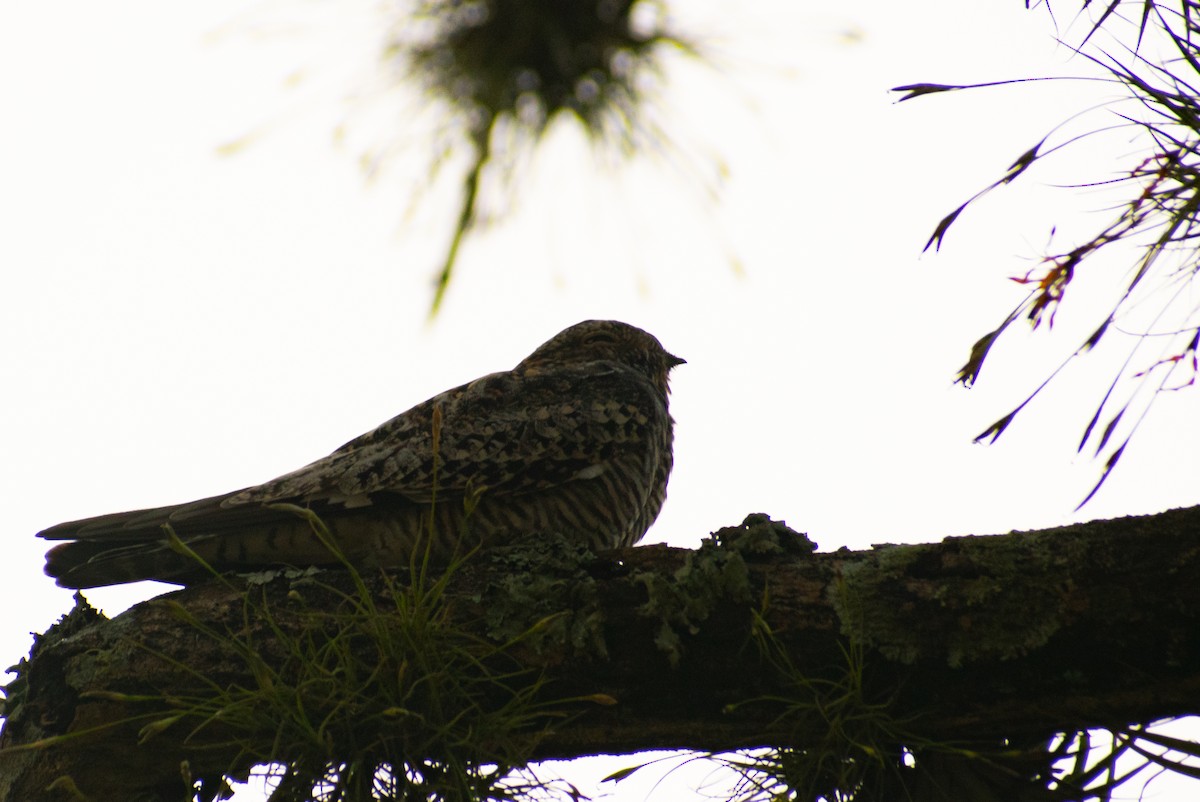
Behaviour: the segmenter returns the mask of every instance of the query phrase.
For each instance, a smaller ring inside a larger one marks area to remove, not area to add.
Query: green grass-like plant
[[[966,799],[1023,799],[1062,802],[1112,802],[1119,788],[1155,760],[1131,766],[1127,758],[1139,753],[1132,734],[1113,733],[1107,743],[1087,731],[1061,734],[1048,738],[1026,735],[968,743],[950,741],[923,733],[919,713],[897,714],[894,698],[880,698],[869,689],[867,652],[852,641],[843,647],[844,670],[838,677],[811,677],[794,664],[760,613],[755,616],[753,639],[766,664],[784,680],[782,693],[750,699],[742,705],[770,705],[780,710],[772,728],[793,732],[792,742],[805,742],[803,747],[784,745],[713,756],[716,761],[734,771],[737,777],[727,798],[732,802],[948,802]],[[1193,744],[1190,752],[1181,740],[1167,744],[1139,733],[1145,743],[1157,744],[1178,754],[1200,754]],[[1166,759],[1160,757],[1156,764],[1166,766]],[[1173,759],[1172,769],[1183,762]]]
[[[415,549],[407,584],[385,575],[378,591],[344,557],[328,527],[311,511],[295,506],[290,510],[307,518],[314,532],[340,561],[350,581],[349,591],[315,574],[306,575],[286,594],[286,602],[299,608],[284,625],[266,586],[245,590],[239,631],[222,630],[203,622],[177,602],[165,601],[180,621],[213,641],[235,661],[247,683],[221,684],[184,663],[165,656],[207,688],[207,692],[170,700],[170,711],[141,728],[143,741],[169,729],[188,726],[188,742],[238,747],[238,764],[270,764],[277,779],[271,801],[357,802],[361,800],[507,800],[525,796],[541,786],[531,775],[520,775],[545,728],[565,716],[560,703],[542,701],[543,679],[509,655],[527,633],[497,645],[455,624],[447,588],[457,566],[431,573],[426,549]]]

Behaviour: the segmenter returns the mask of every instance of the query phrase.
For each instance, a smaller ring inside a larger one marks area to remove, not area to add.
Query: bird
[[[427,399],[306,466],[259,485],[188,503],[105,515],[59,524],[37,534],[57,544],[47,552],[45,572],[64,588],[88,588],[149,580],[189,586],[220,572],[252,572],[270,568],[327,566],[348,563],[362,569],[406,567],[421,544],[436,558],[551,532],[596,550],[631,546],[641,539],[662,508],[673,463],[673,422],[668,407],[668,373],[686,361],[669,353],[652,334],[616,320],[586,320],[553,336],[510,370],[490,374]],[[313,514],[324,524],[337,548],[317,535]]]

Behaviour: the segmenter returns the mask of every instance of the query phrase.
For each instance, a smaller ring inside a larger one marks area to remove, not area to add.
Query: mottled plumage
[[[266,483],[224,495],[174,506],[114,514],[57,525],[38,534],[48,540],[68,540],[48,552],[46,572],[65,587],[91,587],[147,579],[183,584],[208,576],[196,559],[171,549],[163,524],[167,524],[192,551],[217,570],[253,570],[269,566],[329,564],[335,560],[301,516],[269,505],[294,504],[311,509],[327,523],[348,559],[361,566],[405,566],[433,516],[433,551],[444,556],[460,546],[502,542],[528,533],[557,532],[602,549],[630,545],[642,537],[661,509],[672,464],[672,421],[668,412],[668,372],[683,361],[665,351],[654,336],[618,321],[584,321],[557,334],[510,371],[491,374],[427,400],[307,466]]]

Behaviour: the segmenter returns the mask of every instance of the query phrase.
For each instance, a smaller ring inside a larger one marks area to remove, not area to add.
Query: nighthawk
[[[600,549],[631,545],[641,538],[661,510],[672,465],[673,422],[668,412],[668,373],[684,361],[667,352],[651,334],[622,322],[589,320],[570,327],[548,340],[510,371],[494,373],[432,397],[303,468],[260,485],[190,503],[108,515],[60,524],[38,534],[42,539],[67,541],[48,551],[45,571],[63,587],[86,588],[148,579],[187,585],[219,571],[251,571],[269,567],[326,565],[338,561],[295,506],[313,511],[327,526],[347,561],[362,567],[408,566],[414,549],[426,540],[435,554],[509,541],[522,536],[553,532]]]

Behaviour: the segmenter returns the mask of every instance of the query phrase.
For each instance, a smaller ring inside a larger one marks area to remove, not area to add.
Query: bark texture
[[[724,750],[763,745],[815,747],[828,737],[803,711],[831,687],[853,689],[911,736],[965,742],[1030,739],[1091,727],[1116,727],[1196,712],[1200,699],[1200,513],[1199,507],[1049,530],[985,537],[952,537],[937,543],[812,554],[806,539],[759,515],[719,532],[717,540],[698,551],[652,546],[581,558],[564,546],[477,556],[451,575],[445,597],[449,623],[485,641],[502,642],[525,633],[503,656],[544,681],[537,697],[572,715],[537,727],[526,754],[534,759],[669,748]],[[314,610],[328,610],[357,592],[351,577],[328,571],[207,582],[140,604],[110,621],[80,605],[38,641],[7,691],[5,727],[0,737],[0,802],[71,798],[170,800],[182,799],[181,763],[195,776],[239,775],[257,760],[221,721],[192,721],[142,730],[216,688],[251,687],[257,680],[239,645],[251,644],[265,665],[285,665],[289,658],[277,635],[303,631]],[[397,592],[394,581],[364,577],[370,598],[386,600]],[[269,737],[256,754],[272,754]]]

